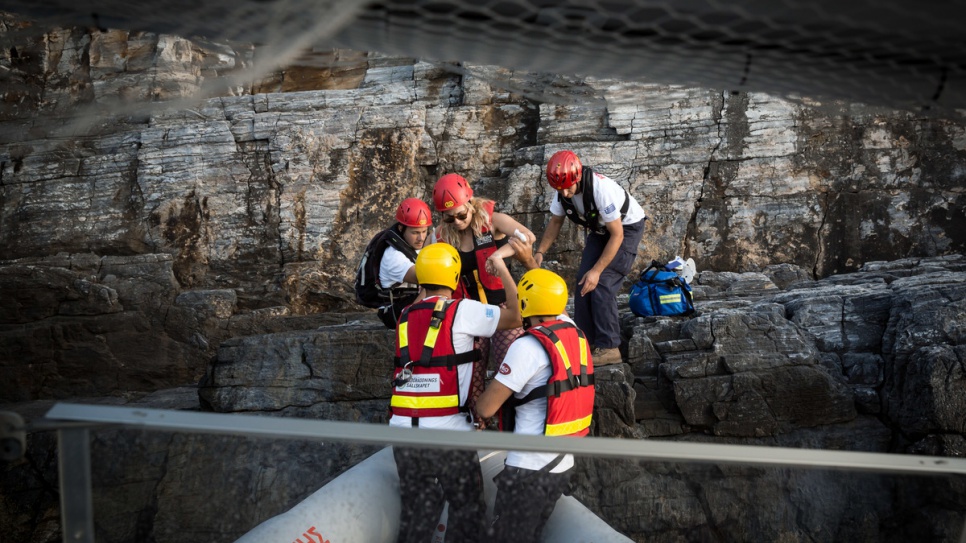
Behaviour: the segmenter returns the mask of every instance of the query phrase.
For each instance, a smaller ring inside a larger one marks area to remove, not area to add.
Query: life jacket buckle
[[[413,375],[413,373],[410,367],[413,363],[413,361],[410,361],[403,366],[403,368],[392,382],[392,387],[399,387],[404,385],[410,381]]]

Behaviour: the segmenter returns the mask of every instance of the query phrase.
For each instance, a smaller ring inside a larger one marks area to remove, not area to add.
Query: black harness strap
[[[555,458],[542,468],[537,471],[549,473],[553,469],[562,462],[565,456],[564,454],[558,454]]]
[[[450,367],[477,361],[482,357],[482,353],[480,349],[475,349],[467,352],[450,355],[444,355],[432,357],[428,361],[424,361],[422,355],[419,361],[415,362],[413,365],[428,367]],[[394,357],[394,364],[397,368],[405,365],[404,359],[408,361],[408,357],[404,355],[399,357]],[[424,352],[430,350],[424,348]]]
[[[599,222],[599,214],[594,195],[593,170],[587,166],[582,169],[581,187],[584,212],[583,216],[578,212],[572,198],[566,198],[560,197],[560,201],[565,210],[565,215],[578,225],[589,229],[596,233],[603,233],[607,230]],[[625,197],[620,211],[621,221],[625,217],[630,204],[630,196],[624,188]]]
[[[418,254],[413,247],[402,238],[394,225],[388,229],[388,233],[386,237],[386,243],[405,255],[411,262],[415,263]],[[411,296],[415,297],[419,289],[411,287],[398,287],[402,283],[398,282],[388,288],[383,288],[377,274],[375,281],[376,288],[383,292],[389,297],[391,303],[393,295],[397,297]],[[380,263],[382,257],[380,255]]]
[[[580,365],[580,371],[578,375],[573,374],[573,367],[567,369],[567,379],[557,380],[535,388],[522,398],[510,397],[507,402],[515,407],[543,397],[556,397],[566,392],[582,386],[589,386],[595,384],[594,374],[587,374],[586,366]],[[560,340],[554,331],[566,328],[576,327],[568,322],[560,322],[549,326],[540,326],[532,327],[531,330],[542,334],[549,338],[555,344],[560,344]],[[578,337],[585,338],[584,333],[577,327]]]
[[[433,349],[427,348],[424,344],[419,361],[413,361],[414,365],[426,367],[453,367],[465,363],[475,362],[483,357],[480,349],[474,349],[468,352],[437,356],[432,355]],[[432,302],[419,302],[411,306],[407,311],[425,309],[429,307],[434,309],[430,323],[430,328],[438,328],[445,317],[449,307],[457,300],[447,300],[440,310],[435,310],[436,304]],[[409,344],[400,349],[400,356],[394,358],[394,366],[403,367],[412,360],[409,355]]]
[[[406,242],[404,238],[399,234],[394,224],[390,231],[390,235],[387,238],[387,243],[405,255],[409,259],[414,262],[418,255],[414,248]]]

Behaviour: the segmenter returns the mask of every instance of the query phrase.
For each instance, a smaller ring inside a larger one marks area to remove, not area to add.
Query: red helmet
[[[466,179],[459,175],[451,173],[443,176],[437,181],[434,188],[433,197],[434,204],[437,211],[446,211],[462,205],[470,200],[473,196],[473,191]]]
[[[410,227],[427,227],[432,225],[431,211],[426,203],[417,198],[407,198],[397,207],[395,218],[402,225]]]
[[[576,154],[568,150],[563,150],[555,153],[550,159],[547,165],[546,174],[550,186],[557,190],[562,190],[571,187],[581,180],[582,166],[580,161]]]

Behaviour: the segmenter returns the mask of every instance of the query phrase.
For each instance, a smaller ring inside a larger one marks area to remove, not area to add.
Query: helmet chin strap
[[[522,326],[524,330],[527,330],[533,326],[534,326],[532,319],[536,320],[536,326],[547,320],[552,320],[555,316],[531,316],[529,317],[524,317]]]

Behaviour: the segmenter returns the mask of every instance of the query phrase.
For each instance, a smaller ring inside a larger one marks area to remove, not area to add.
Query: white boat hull
[[[265,521],[240,538],[236,543],[394,543],[397,536],[401,507],[397,472],[391,449],[387,447],[335,478],[288,511]],[[542,542],[630,543],[630,539],[617,532],[573,497],[563,496],[559,500],[544,530]],[[503,469],[505,452],[499,451],[481,455],[487,515],[491,519],[496,490],[492,478]],[[445,526],[446,514],[444,510],[440,525]],[[441,533],[432,539],[438,542]]]

